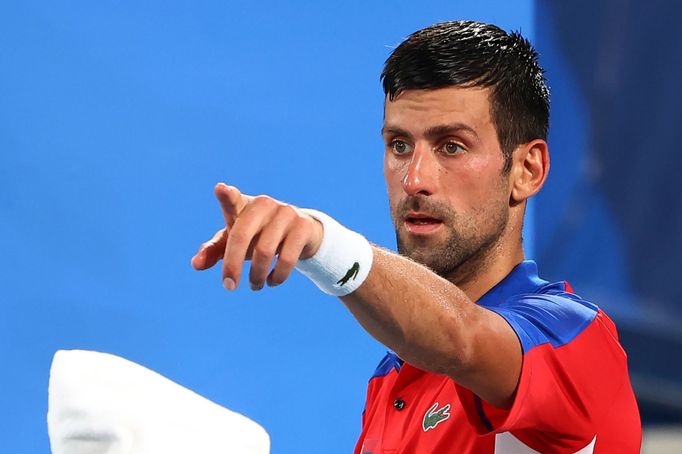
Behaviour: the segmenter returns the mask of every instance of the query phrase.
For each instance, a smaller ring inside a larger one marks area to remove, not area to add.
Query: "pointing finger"
[[[236,187],[227,185],[221,182],[216,185],[215,190],[215,194],[221,205],[223,212],[225,223],[228,228],[232,226],[236,219],[248,202],[251,197],[243,195]]]

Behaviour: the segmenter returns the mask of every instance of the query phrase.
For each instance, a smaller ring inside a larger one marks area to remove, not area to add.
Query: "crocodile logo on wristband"
[[[354,281],[357,276],[360,269],[360,266],[358,262],[354,262],[354,263],[351,268],[347,271],[344,277],[339,280],[336,284],[342,286],[343,286],[352,278]]]

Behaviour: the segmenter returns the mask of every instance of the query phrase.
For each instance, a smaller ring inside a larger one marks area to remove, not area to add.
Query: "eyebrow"
[[[429,128],[424,132],[424,136],[432,140],[447,135],[456,133],[465,132],[477,138],[479,136],[473,128],[463,123],[454,123],[452,124],[445,124],[433,126]],[[388,125],[382,128],[381,132],[383,136],[387,134],[398,136],[413,137],[410,133],[400,127]]]

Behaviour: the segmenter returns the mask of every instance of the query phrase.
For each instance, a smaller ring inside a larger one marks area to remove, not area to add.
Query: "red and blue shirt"
[[[477,304],[502,316],[516,332],[522,346],[523,363],[515,400],[510,409],[495,408],[447,376],[424,371],[405,363],[391,351],[383,359],[369,382],[361,434],[354,454],[466,453],[581,453],[639,453],[641,441],[641,425],[637,406],[628,375],[626,354],[619,343],[615,325],[599,308],[574,294],[566,282],[549,283],[539,278],[536,263],[524,260],[510,274],[481,298]]]

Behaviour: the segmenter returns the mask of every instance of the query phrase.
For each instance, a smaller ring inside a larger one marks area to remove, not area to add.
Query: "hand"
[[[291,205],[276,200],[268,196],[252,196],[244,195],[236,188],[219,182],[215,188],[215,194],[221,205],[226,227],[218,231],[211,240],[202,244],[198,252],[192,259],[192,266],[199,271],[213,267],[222,257],[223,261],[223,284],[226,289],[233,290],[239,285],[243,262],[251,259],[249,279],[251,290],[261,290],[266,283],[270,286],[279,285],[287,279],[298,260],[312,257],[319,248],[323,235],[323,228],[320,222]],[[277,254],[277,261],[274,268],[270,270],[272,262]]]

